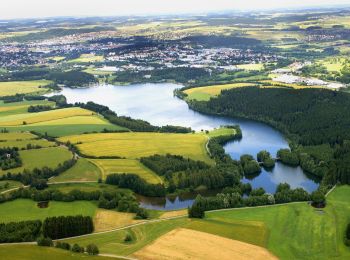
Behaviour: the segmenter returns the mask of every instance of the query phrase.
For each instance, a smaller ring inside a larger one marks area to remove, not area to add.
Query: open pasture
[[[48,111],[41,112],[37,113],[29,113],[6,116],[0,118],[0,126],[6,127],[7,126],[16,126],[32,124],[42,122],[54,120],[67,118],[77,116],[90,116],[94,114],[94,113],[88,110],[75,107],[67,108]]]
[[[95,230],[93,231],[98,232],[105,231],[113,229],[138,223],[144,220],[136,220],[134,219],[136,214],[134,213],[119,212],[110,210],[98,209],[95,215],[94,220],[94,224]]]
[[[23,186],[23,184],[19,182],[15,181],[7,180],[3,180],[5,181],[0,181],[0,193],[5,192],[9,190]]]
[[[55,104],[54,102],[46,101],[47,100],[43,100],[41,101],[26,101],[9,103],[5,103],[2,101],[0,101],[0,116],[6,116],[16,114],[21,114],[28,113],[28,111],[27,111],[29,106],[41,105],[48,106],[54,106]]]
[[[91,159],[90,161],[94,164],[101,170],[102,174],[102,178],[105,179],[107,175],[115,173],[131,173],[135,174],[139,176],[148,182],[154,184],[163,182],[161,178],[146,167],[136,159]]]
[[[48,182],[52,182],[81,181],[97,181],[101,176],[101,171],[96,165],[84,158],[79,158],[75,165],[63,173],[49,180],[51,181]]]
[[[39,168],[40,169],[44,167],[55,168],[61,163],[72,158],[72,153],[68,149],[61,147],[50,147],[48,148],[25,150],[19,151],[20,157],[22,160],[23,165],[20,167],[4,171],[0,170],[0,175],[5,174],[8,172],[14,173],[18,173],[23,172],[24,169],[31,170],[35,168]]]
[[[82,153],[86,155],[99,157],[102,156],[117,156],[122,158],[135,159],[156,154],[168,154],[181,155],[195,160],[199,160],[211,163],[212,162],[207,153],[205,147],[207,140],[207,136],[199,134],[180,134],[158,133],[135,133],[130,132],[126,133],[109,133],[91,134],[70,136],[59,138],[60,141],[65,142],[69,141],[73,144],[75,144]]]
[[[258,259],[262,260],[269,259],[278,259],[270,253],[264,248],[238,241],[198,231],[190,230],[191,229],[178,228],[164,235],[151,244],[145,247],[132,255],[135,256],[139,259],[151,260],[176,259],[202,259],[206,260],[217,259],[235,259],[239,260],[248,259]]]
[[[251,83],[232,83],[234,84],[217,85],[201,87],[194,88],[188,89],[184,91],[188,96],[187,98],[191,100],[196,99],[194,100],[203,101],[207,101],[212,97],[218,96],[221,92],[223,90],[224,90],[241,87],[245,87],[255,85]]]
[[[58,216],[69,216],[82,215],[94,217],[97,207],[95,203],[87,201],[61,202],[54,201],[50,201],[47,208],[40,208],[37,206],[37,202],[31,200],[25,199],[18,199],[16,200],[7,202],[0,204],[0,222],[5,223],[16,221],[36,220],[38,219],[43,220],[47,217]]]
[[[51,142],[45,139],[41,139],[39,140],[26,140],[12,141],[0,142],[0,148],[9,147],[16,147],[20,149],[24,149],[28,146],[26,145],[39,146],[45,148],[55,146],[55,142]]]
[[[43,93],[47,92],[47,89],[43,88],[41,88],[51,83],[51,81],[43,80],[36,80],[34,81],[20,81],[4,82],[0,82],[0,96],[11,96],[17,94],[26,94]]]
[[[58,190],[62,192],[63,193],[68,193],[73,190],[78,190],[86,192],[105,191],[113,192],[116,191],[121,190],[131,192],[130,190],[122,189],[118,188],[117,186],[111,185],[95,182],[84,182],[78,183],[80,182],[70,183],[56,183],[53,181],[49,183],[49,188],[47,189],[54,190]]]
[[[254,71],[259,71],[263,69],[264,68],[264,64],[260,63],[253,63],[251,64],[243,64],[237,65],[238,68],[243,70]]]
[[[79,58],[67,61],[69,62],[67,63],[86,63],[99,62],[103,62],[105,57],[91,54],[82,54]]]

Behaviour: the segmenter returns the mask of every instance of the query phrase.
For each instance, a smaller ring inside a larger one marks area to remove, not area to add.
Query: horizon
[[[208,1],[204,2],[199,0],[179,0],[175,2],[169,3],[159,0],[151,0],[139,2],[141,0],[130,0],[126,3],[121,0],[100,0],[99,3],[87,3],[83,0],[76,0],[72,2],[69,0],[65,0],[50,2],[43,0],[30,0],[20,4],[21,0],[12,0],[5,3],[0,11],[0,20],[44,19],[51,18],[78,17],[78,18],[89,17],[121,17],[132,16],[145,17],[149,16],[194,15],[198,14],[246,12],[250,11],[254,12],[265,11],[288,11],[304,9],[334,9],[344,7],[350,7],[350,0],[339,0],[336,5],[329,0],[306,0],[301,3],[296,3],[292,0],[286,0],[282,3],[277,0],[266,0],[263,4],[258,0],[238,1],[234,2],[227,0],[218,0],[213,3]],[[21,6],[20,10],[16,7]]]

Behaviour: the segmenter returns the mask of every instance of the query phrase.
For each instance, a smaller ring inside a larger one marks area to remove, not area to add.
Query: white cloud
[[[333,6],[341,4],[350,4],[350,0],[306,0],[302,1],[292,0],[2,0],[0,11],[0,19],[39,17],[64,16],[100,16],[158,14],[181,13],[204,12],[211,11],[234,10],[264,9],[279,8],[286,8],[302,6],[314,6],[329,5]]]

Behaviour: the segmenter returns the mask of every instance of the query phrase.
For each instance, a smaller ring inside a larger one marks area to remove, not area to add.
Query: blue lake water
[[[265,124],[249,120],[216,116],[205,115],[189,109],[188,105],[182,100],[173,95],[174,89],[183,87],[180,85],[165,83],[163,84],[142,84],[127,86],[122,86],[102,85],[90,88],[72,89],[66,88],[62,90],[61,94],[65,95],[69,103],[92,101],[107,106],[119,115],[129,116],[133,118],[146,120],[152,124],[160,126],[168,124],[189,127],[197,131],[204,130],[208,130],[219,127],[222,125],[230,125],[239,124],[242,130],[243,138],[239,141],[234,141],[225,145],[225,150],[232,158],[237,159],[243,154],[250,154],[254,156],[261,150],[268,150],[274,157],[279,149],[288,147],[288,142],[280,132],[273,128]],[[251,180],[243,179],[243,182],[248,182],[252,184],[253,188],[262,187],[269,193],[274,193],[276,187],[279,183],[286,182],[293,188],[301,187],[310,192],[317,189],[318,185],[314,180],[310,179],[305,175],[300,167],[290,167],[277,162],[275,168],[271,171],[267,171],[263,169],[262,173]],[[174,209],[183,208],[191,205],[193,199],[187,198],[183,200],[179,198],[177,200],[163,199],[161,203],[155,203],[156,206],[146,203],[142,206],[158,209]]]

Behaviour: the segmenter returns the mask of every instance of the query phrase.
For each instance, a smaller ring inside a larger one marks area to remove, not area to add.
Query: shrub
[[[129,233],[127,234],[126,235],[124,239],[124,242],[131,242],[132,241],[132,237]]]
[[[71,251],[78,253],[83,253],[84,251],[84,247],[80,247],[78,244],[74,244],[72,247]]]
[[[70,250],[71,248],[70,244],[65,242],[57,242],[55,246],[56,248],[60,248],[66,250]]]
[[[53,243],[51,238],[43,237],[39,237],[37,240],[37,245],[40,246],[44,246],[49,247],[53,246]]]
[[[99,250],[97,246],[94,244],[89,244],[88,246],[87,244],[86,251],[89,255],[97,255],[99,254]]]

